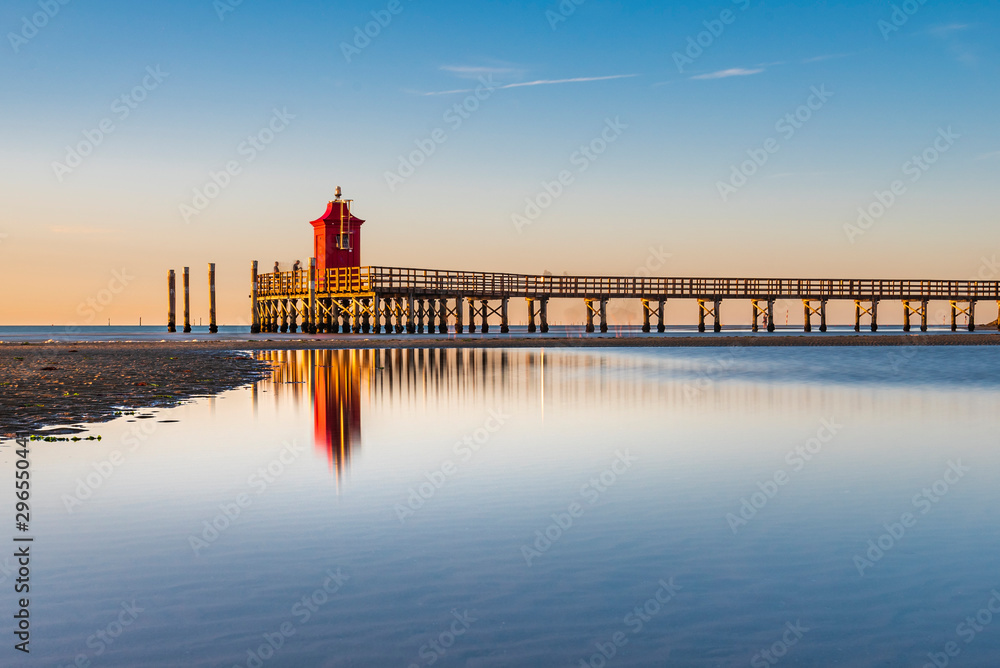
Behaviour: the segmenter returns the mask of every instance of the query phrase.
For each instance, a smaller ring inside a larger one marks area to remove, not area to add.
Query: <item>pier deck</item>
[[[699,304],[699,331],[706,331],[706,320],[711,319],[713,331],[721,331],[721,304],[723,300],[750,300],[755,332],[762,320],[768,331],[774,331],[774,302],[779,299],[802,300],[805,331],[811,331],[813,316],[818,316],[820,331],[826,331],[827,302],[837,300],[855,302],[855,329],[860,331],[863,316],[873,331],[877,331],[879,302],[887,300],[902,302],[905,331],[909,331],[912,318],[919,319],[921,330],[927,330],[927,306],[930,301],[950,302],[953,330],[959,314],[969,315],[969,329],[973,331],[976,302],[995,301],[1000,309],[1000,281],[934,280],[633,277],[595,276],[558,276],[434,270],[372,266],[330,270],[318,276],[313,261],[309,270],[258,274],[256,261],[252,269],[253,331],[297,331],[300,325],[305,332],[421,332],[478,331],[489,332],[491,315],[498,320],[502,332],[508,331],[508,300],[515,298],[528,301],[528,332],[547,331],[547,306],[550,299],[583,299],[587,308],[587,331],[607,331],[606,303],[611,299],[637,299],[643,306],[643,331],[665,331],[664,305],[667,300],[692,299]]]

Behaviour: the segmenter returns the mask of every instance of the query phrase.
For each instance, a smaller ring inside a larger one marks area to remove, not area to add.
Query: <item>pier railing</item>
[[[343,294],[422,295],[430,297],[464,296],[469,297],[635,298],[804,299],[922,299],[941,300],[1000,299],[1000,281],[832,279],[633,277],[548,276],[501,273],[451,271],[375,266],[328,270],[325,276],[317,276],[316,291],[321,294]],[[289,297],[309,295],[309,271],[258,274],[258,297]]]

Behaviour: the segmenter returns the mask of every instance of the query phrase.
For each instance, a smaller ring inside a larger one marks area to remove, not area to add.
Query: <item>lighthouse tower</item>
[[[353,200],[342,199],[342,189],[338,186],[336,190],[335,200],[330,202],[324,215],[310,223],[314,228],[314,255],[317,260],[317,275],[325,278],[327,269],[353,268],[360,267],[361,226],[365,221],[354,216],[350,210]]]

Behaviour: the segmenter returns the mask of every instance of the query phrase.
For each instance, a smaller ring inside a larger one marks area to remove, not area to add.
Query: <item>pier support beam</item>
[[[607,313],[607,305],[608,299],[605,298],[600,300],[600,308],[599,312],[600,318],[600,331],[604,333],[608,332]]]
[[[536,321],[535,299],[531,298],[526,298],[528,313],[528,333],[533,333],[537,332]]]
[[[216,313],[216,267],[215,263],[209,263],[209,282],[210,316],[209,333],[214,334],[218,333]]]
[[[651,332],[651,318],[655,315],[657,319],[657,332],[662,333],[665,331],[664,314],[665,299],[658,299],[654,308],[651,300],[647,298],[642,298],[643,320],[642,331],[646,333]]]
[[[480,301],[482,309],[481,313],[482,317],[481,330],[484,334],[489,332],[488,311],[489,313],[488,304],[488,300],[484,299]]]
[[[430,313],[425,308],[425,299],[417,299],[416,324],[416,332],[420,334],[424,333],[425,320],[430,320]],[[428,330],[430,327],[430,322],[428,322]]]
[[[595,330],[594,323],[594,317],[596,310],[594,306],[594,299],[588,299],[585,299],[586,315],[586,320],[585,331],[592,334]]]
[[[505,334],[509,332],[508,305],[510,299],[504,296],[501,301],[501,333]]]
[[[951,311],[951,331],[957,331],[957,318],[958,314],[965,314],[968,318],[968,323],[967,327],[970,332],[975,331],[975,310],[976,300],[971,300],[967,302],[968,306],[963,309],[958,301],[950,301]]]
[[[817,308],[812,305],[813,300],[807,299],[803,299],[804,311],[804,332],[812,332],[812,324],[811,319],[812,315],[817,314],[820,316],[820,332],[827,332],[827,321],[826,312],[827,300],[820,299],[820,306]]]
[[[870,300],[855,300],[855,331],[860,333],[861,325],[861,319],[862,315],[869,315],[871,319],[871,323],[870,328],[872,332],[877,332],[878,328],[877,317],[877,313],[878,299],[873,298]],[[868,307],[863,306],[863,302],[867,302],[871,305]]]
[[[176,299],[175,270],[168,270],[168,317],[167,328],[169,333],[176,333]]]
[[[919,315],[920,319],[920,330],[926,332],[928,327],[928,316],[927,314],[928,300],[921,300],[918,307],[912,306],[911,300],[904,300],[903,303],[903,331],[907,332],[911,331],[911,315]]]
[[[414,320],[415,302],[414,296],[411,293],[407,298],[406,329],[407,333],[412,334],[417,333],[416,324]]]
[[[439,299],[439,312],[438,333],[443,334],[448,334],[448,318],[449,312],[447,303],[447,299]]]
[[[467,299],[469,322],[469,326],[468,331],[471,333],[476,333],[476,312],[475,299],[471,297]]]
[[[462,334],[464,330],[463,321],[463,297],[456,297],[455,302],[455,309],[456,325],[455,330],[457,334]]]
[[[711,306],[709,306],[709,301],[704,299],[698,299],[699,313],[699,319],[698,332],[706,332],[706,326],[705,321],[707,316],[711,315],[714,319],[713,326],[713,331],[717,333],[721,331],[721,299],[716,298],[711,301]]]
[[[316,334],[318,329],[317,324],[316,286],[316,272],[317,268],[316,261],[316,257],[310,258],[309,275],[309,296],[307,321],[303,330],[309,334]]]
[[[548,332],[549,328],[547,315],[548,297],[539,299],[540,312],[539,310],[540,326],[540,332],[544,334]]]
[[[251,274],[251,304],[252,308],[251,315],[251,334],[259,334],[261,331],[260,316],[258,302],[258,261],[252,261]]]
[[[184,267],[183,274],[184,300],[184,324],[183,333],[191,333],[192,330],[190,322],[190,267]]]

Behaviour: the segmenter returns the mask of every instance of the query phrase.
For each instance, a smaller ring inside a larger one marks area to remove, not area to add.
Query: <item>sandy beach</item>
[[[549,338],[545,337],[450,338],[409,336],[405,337],[326,338],[286,337],[202,341],[131,343],[49,343],[0,345],[1,392],[0,399],[0,436],[9,437],[33,434],[51,427],[46,433],[73,433],[74,426],[84,422],[97,423],[113,419],[119,411],[169,406],[194,397],[208,396],[252,382],[268,373],[268,367],[247,353],[262,350],[411,348],[587,348],[629,347],[644,348],[670,347],[909,346],[979,346],[1000,344],[1000,333],[961,333],[936,335],[839,335],[835,336],[795,335],[723,336]]]

